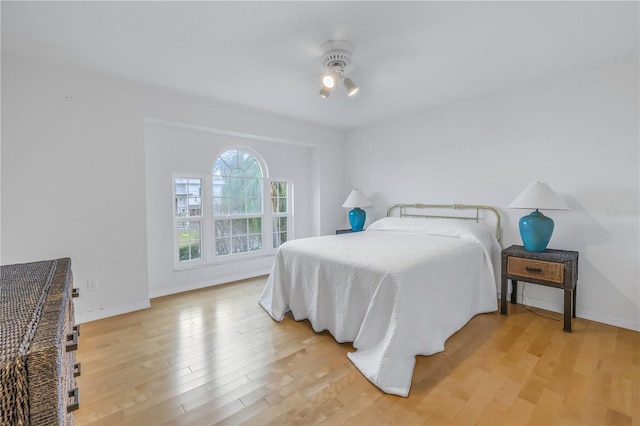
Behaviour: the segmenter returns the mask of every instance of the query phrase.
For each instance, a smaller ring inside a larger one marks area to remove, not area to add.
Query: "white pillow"
[[[478,223],[469,220],[453,219],[421,218],[403,217],[385,217],[371,224],[366,231],[393,231],[432,235],[444,236],[460,238],[468,238],[480,241],[486,241],[486,238],[495,240],[496,238],[492,231],[487,227]]]

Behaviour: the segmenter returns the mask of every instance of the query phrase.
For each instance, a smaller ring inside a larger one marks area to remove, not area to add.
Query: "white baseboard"
[[[632,322],[618,318],[609,317],[601,314],[590,312],[585,312],[577,309],[577,317],[622,328],[628,329],[634,331],[640,331],[640,321]]]
[[[245,279],[253,278],[269,274],[270,268],[262,270],[245,271],[224,276],[204,282],[194,283],[190,285],[160,290],[150,294],[150,298],[159,297],[183,292],[232,282]],[[84,313],[76,313],[75,317],[76,323],[80,324],[123,314],[149,308],[150,306],[150,299],[146,301],[107,309],[101,309]]]
[[[183,285],[176,287],[160,289],[150,292],[150,298],[160,297],[169,295],[208,287],[216,285],[223,284],[246,279],[253,278],[269,274],[271,267],[260,270],[242,271],[218,277],[201,282],[194,283],[187,285]]]
[[[76,313],[75,318],[75,322],[80,324],[93,321],[123,314],[149,308],[150,306],[150,302],[148,299],[147,301],[106,309],[101,308],[101,309],[84,313]]]
[[[625,319],[612,317],[589,311],[582,310],[578,304],[576,311],[576,317],[631,330],[636,331],[640,331],[640,321],[629,321]],[[548,301],[530,297],[525,295],[524,304],[537,308],[559,313],[564,313],[564,307],[562,304],[554,303]],[[521,303],[521,295],[519,291],[518,303]],[[510,302],[510,293],[506,299]],[[500,293],[498,293],[498,299],[500,299]]]

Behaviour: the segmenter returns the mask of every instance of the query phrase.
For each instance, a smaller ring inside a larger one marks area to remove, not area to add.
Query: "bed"
[[[416,355],[429,355],[443,351],[445,341],[477,314],[496,311],[498,282],[500,267],[500,217],[496,209],[489,206],[402,204],[390,207],[387,216],[373,223],[363,232],[291,240],[280,247],[259,302],[274,320],[280,322],[288,311],[297,320],[308,319],[316,332],[328,330],[337,342],[353,342],[354,351],[346,355],[365,377],[384,392],[406,397],[409,393]],[[458,215],[432,214],[433,209],[444,209],[462,212]],[[495,228],[486,227],[483,220],[492,216]]]

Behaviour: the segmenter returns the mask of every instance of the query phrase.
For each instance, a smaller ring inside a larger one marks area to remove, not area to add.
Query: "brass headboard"
[[[491,206],[455,204],[449,205],[425,204],[397,204],[390,207],[387,211],[388,218],[395,209],[399,209],[399,217],[418,217],[431,218],[450,219],[473,220],[478,223],[480,219],[480,211],[491,211],[496,217],[496,223],[495,236],[502,245],[501,219],[497,209]],[[414,210],[422,210],[437,209],[460,210],[475,210],[475,215],[463,216],[443,215],[425,214],[414,212]]]

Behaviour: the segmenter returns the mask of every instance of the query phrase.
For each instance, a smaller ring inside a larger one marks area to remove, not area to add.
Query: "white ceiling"
[[[345,129],[363,125],[424,108],[517,85],[624,56],[639,54],[639,2],[550,2],[453,2],[275,1],[69,2],[1,2],[3,51],[30,57],[39,57],[55,61],[67,61],[139,81]],[[348,99],[342,86],[327,99],[319,97],[321,44],[332,39],[345,39],[354,45],[354,68],[350,76],[361,88],[359,95]]]

